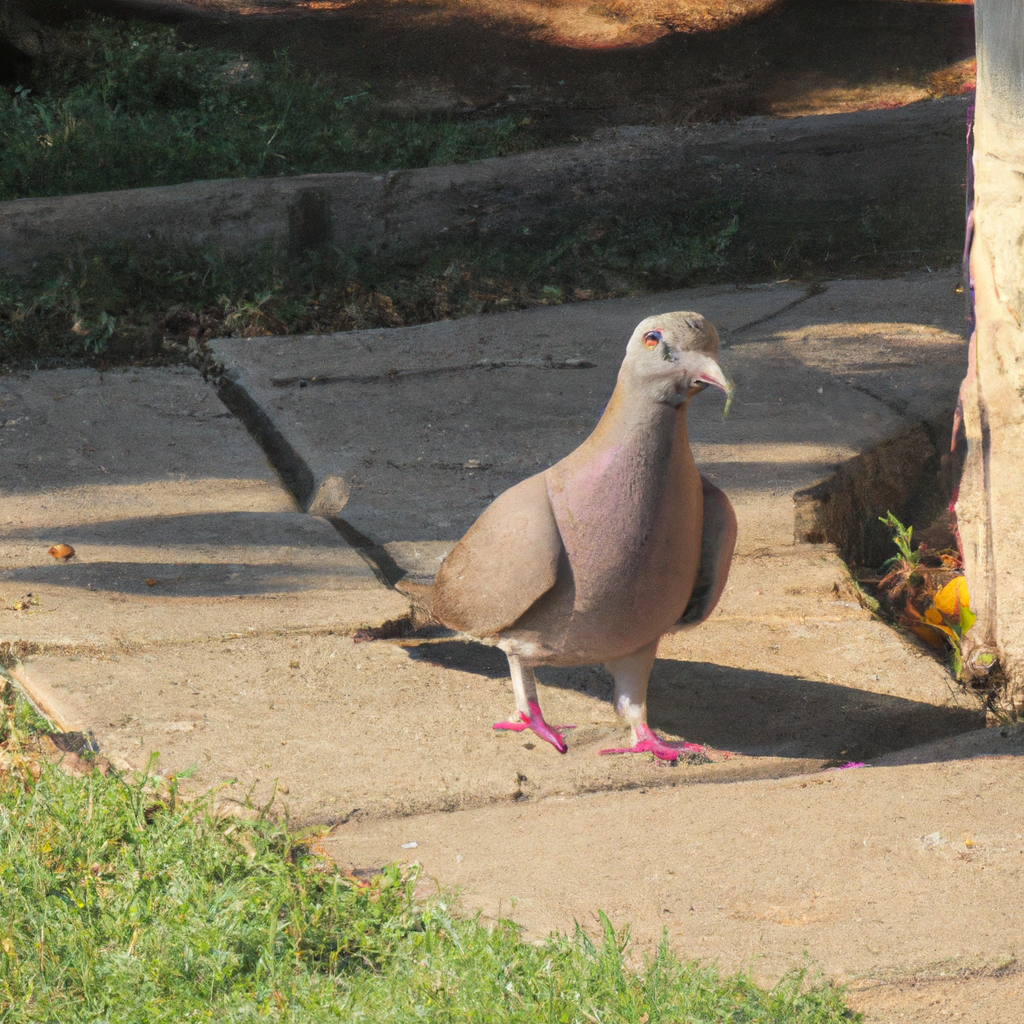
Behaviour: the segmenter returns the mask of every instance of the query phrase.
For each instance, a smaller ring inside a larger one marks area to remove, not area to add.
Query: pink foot
[[[708,753],[707,748],[698,744],[683,742],[676,744],[667,742],[659,738],[645,723],[636,728],[638,739],[635,745],[630,748],[614,748],[601,750],[600,755],[651,752],[657,759],[665,761],[676,761],[681,753]]]
[[[541,738],[552,745],[561,753],[566,753],[567,747],[561,735],[552,727],[545,722],[539,706],[535,701],[529,701],[530,715],[520,712],[520,722],[501,722],[494,724],[493,729],[519,732],[529,729]],[[557,729],[571,729],[576,727],[571,725],[558,726]]]

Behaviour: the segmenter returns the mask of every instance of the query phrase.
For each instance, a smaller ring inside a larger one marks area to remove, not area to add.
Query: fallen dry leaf
[[[920,613],[912,604],[908,603],[900,618],[900,622],[922,639],[934,647],[941,647],[945,644],[940,631],[941,626],[936,626]],[[938,621],[941,623],[941,616]]]
[[[69,545],[62,543],[51,546],[48,550],[48,553],[55,558],[65,560],[72,558],[75,554],[75,549]]]

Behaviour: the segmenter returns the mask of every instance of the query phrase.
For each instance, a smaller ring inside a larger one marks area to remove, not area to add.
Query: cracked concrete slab
[[[830,282],[825,290],[797,308],[786,310],[772,320],[770,340],[781,345],[800,364],[868,396],[911,423],[945,420],[951,416],[951,401],[963,376],[966,303],[959,289],[959,271],[891,280]]]
[[[662,733],[731,752],[730,758],[669,768],[649,758],[600,758],[597,752],[626,738],[611,705],[611,677],[598,667],[538,670],[543,705],[551,722],[573,724],[564,758],[531,735],[494,732],[490,725],[512,709],[506,660],[499,650],[458,637],[354,644],[349,637],[321,633],[254,634],[195,644],[167,644],[134,650],[33,655],[24,659],[34,693],[49,706],[61,708],[70,728],[94,730],[106,757],[136,766],[157,750],[163,772],[197,766],[189,785],[201,790],[231,778],[238,782],[224,797],[262,805],[273,798],[295,823],[328,823],[454,810],[516,799],[788,776],[847,760],[870,758],[963,733],[984,723],[978,710],[957,705],[936,662],[832,588],[840,569],[834,555],[815,547],[741,561],[732,575],[721,608],[706,626],[665,638],[648,692],[650,720]],[[764,581],[785,583],[777,594]]]
[[[942,741],[982,724],[979,709],[958,705],[942,666],[864,612],[845,585],[843,565],[827,545],[795,543],[794,492],[907,426],[924,408],[902,410],[880,390],[892,382],[882,346],[899,351],[897,370],[933,381],[936,409],[944,399],[940,377],[962,352],[953,277],[895,281],[700,289],[668,295],[541,309],[407,329],[314,338],[237,340],[215,346],[230,372],[224,393],[294,489],[324,515],[303,514],[253,441],[192,371],[58,371],[4,381],[4,588],[13,596],[32,590],[41,604],[2,612],[6,635],[29,643],[20,671],[31,692],[69,728],[92,729],[108,757],[139,768],[155,750],[166,772],[196,765],[195,788],[237,779],[227,798],[275,799],[297,821],[341,821],[463,808],[512,799],[788,775],[850,758],[885,756],[915,744]],[[708,624],[664,640],[649,692],[651,721],[666,734],[731,752],[730,758],[668,770],[644,758],[598,758],[622,731],[610,707],[610,678],[598,667],[539,672],[549,719],[573,724],[568,756],[489,727],[511,708],[504,659],[496,649],[455,637],[352,644],[351,626],[400,616],[408,604],[384,586],[328,520],[374,544],[371,555],[428,579],[451,542],[493,494],[568,452],[593,425],[610,391],[628,333],[648,311],[693,307],[710,315],[723,331],[723,359],[740,386],[736,408],[726,421],[713,399],[694,405],[695,449],[704,469],[729,492],[741,518],[739,550],[723,600]],[[74,544],[78,557],[66,565],[44,553],[57,540]]]
[[[638,321],[658,310],[695,307],[707,313],[724,333],[770,316],[807,295],[806,286],[778,285],[760,288],[706,288],[655,296],[546,308],[397,329],[353,332],[320,337],[215,340],[210,347],[225,369],[225,400],[258,432],[305,507],[341,518],[378,544],[458,539],[493,497],[520,479],[557,461],[591,430],[612,388],[627,338]],[[708,401],[704,415],[721,420],[721,406]]]
[[[686,957],[718,965],[725,972],[750,971],[761,983],[773,983],[807,956],[828,978],[854,982],[853,1008],[879,1010],[878,1022],[897,1021],[892,993],[869,993],[910,975],[927,992],[927,982],[1004,972],[1017,1000],[1008,993],[996,1015],[963,1014],[976,1024],[1020,1019],[1022,911],[1006,894],[1015,889],[1024,859],[1019,815],[1005,796],[1024,780],[1022,742],[996,737],[983,759],[831,772],[718,786],[664,788],[466,809],[451,814],[352,822],[338,828],[323,847],[340,862],[363,870],[399,860],[420,864],[423,892],[458,889],[465,908],[488,919],[512,918],[532,940],[580,926],[591,935],[600,936],[599,908],[619,927],[628,926],[638,948],[652,952],[663,936]],[[945,1011],[912,1019],[932,1022],[949,1018]]]

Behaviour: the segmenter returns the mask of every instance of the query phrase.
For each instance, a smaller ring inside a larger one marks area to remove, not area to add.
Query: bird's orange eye
[[[643,337],[642,341],[645,347],[652,349],[656,347],[662,339],[662,332],[659,330],[653,330],[646,333]]]

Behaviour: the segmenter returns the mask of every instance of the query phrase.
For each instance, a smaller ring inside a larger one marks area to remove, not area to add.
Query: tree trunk
[[[978,620],[964,641],[967,671],[976,678],[1001,670],[1012,700],[1024,693],[1024,325],[1024,11],[1024,0],[975,0],[978,69],[974,135],[974,197],[969,265],[976,324],[971,340],[969,370],[961,389],[961,407],[968,450],[956,508],[968,587]]]

